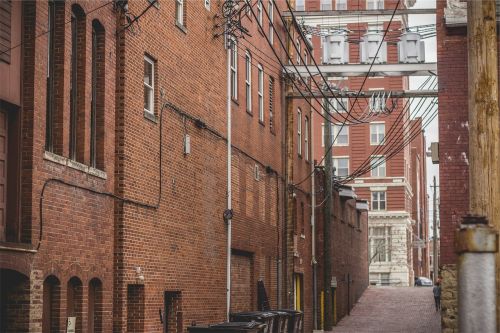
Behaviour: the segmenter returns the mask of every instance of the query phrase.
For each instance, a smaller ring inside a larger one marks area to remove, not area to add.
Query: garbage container
[[[276,316],[274,320],[274,326],[273,333],[288,333],[288,327],[290,320],[293,316],[289,313],[284,311],[277,310],[276,310],[269,311],[277,315]]]
[[[267,325],[266,330],[265,328],[264,333],[273,333],[274,321],[276,314],[268,311],[254,311],[252,312],[246,312],[232,313],[230,316],[230,321],[239,322],[251,321],[255,321],[263,323]]]
[[[251,321],[249,322],[226,322],[204,326],[192,326],[188,327],[188,332],[191,333],[263,333],[267,327],[265,324],[259,322]]]
[[[288,333],[300,333],[302,329],[303,318],[303,314],[301,311],[286,309],[281,309],[278,311],[282,311],[288,313],[291,317],[289,321],[288,328]]]

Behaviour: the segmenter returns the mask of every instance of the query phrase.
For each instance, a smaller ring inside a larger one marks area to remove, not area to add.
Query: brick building
[[[377,103],[387,108],[390,100],[377,102],[376,98],[371,100],[359,98],[346,127],[342,127],[345,116],[354,103],[354,98],[342,98],[332,101],[333,107],[341,111],[341,115],[336,115],[332,127],[333,136],[337,138],[332,149],[333,163],[337,170],[337,176],[341,179],[363,167],[370,166],[367,171],[362,173],[349,183],[361,198],[370,198],[370,210],[368,215],[370,228],[370,282],[376,284],[409,286],[413,284],[415,274],[429,276],[427,250],[423,248],[412,250],[420,239],[427,246],[427,230],[428,226],[425,178],[425,142],[422,134],[398,153],[386,160],[386,155],[390,150],[383,147],[394,145],[393,140],[400,140],[408,135],[408,128],[418,125],[402,125],[410,121],[404,100],[396,100],[395,106],[388,115],[381,113],[377,116]],[[351,64],[363,62],[360,46],[364,34],[377,34],[381,37],[385,29],[395,30],[407,26],[407,18],[403,15],[396,15],[389,28],[390,16],[352,16],[342,16],[305,19],[305,24],[311,27],[312,40],[316,50],[315,58],[319,64],[327,62],[326,58],[330,56],[324,47],[326,36],[344,36],[346,51],[339,63],[347,63]],[[394,9],[398,1],[318,1],[298,1],[305,10],[338,10]],[[391,76],[367,78],[362,91],[391,91],[408,89],[408,77]],[[325,149],[324,136],[324,120],[317,116],[314,126],[315,158],[319,161],[323,159]],[[363,83],[364,77],[336,77],[331,80],[333,88],[357,92]],[[396,43],[388,43],[382,48],[379,62],[398,63],[398,49]],[[402,133],[401,139],[384,138],[393,129],[393,133]],[[347,43],[347,38],[360,41]]]
[[[69,319],[75,323],[75,332],[185,332],[188,325],[218,322],[226,318],[227,225],[223,218],[227,195],[226,53],[223,36],[214,37],[221,22],[220,3],[213,1],[132,1],[128,2],[64,1],[0,1],[0,8],[9,25],[2,24],[0,59],[0,132],[2,177],[0,181],[0,272],[0,331],[25,332],[63,332]],[[313,231],[311,227],[312,113],[307,101],[285,102],[283,73],[268,42],[272,43],[282,61],[287,61],[280,45],[286,34],[272,2],[267,1],[247,12],[242,22],[252,36],[238,41],[231,54],[232,176],[231,311],[257,310],[263,303],[256,286],[263,285],[271,308],[293,308],[304,311],[304,332],[311,332],[313,327]],[[349,212],[338,232],[338,243],[355,246],[347,271],[352,272],[357,285],[346,306],[342,300],[338,317],[345,314],[366,286],[366,222],[351,201]],[[292,140],[286,151],[287,128]],[[340,299],[345,299],[344,287],[339,287]],[[303,41],[302,51],[312,46]],[[345,274],[341,268],[336,268],[336,275]],[[294,213],[287,221],[287,208]],[[296,184],[291,192],[287,181]],[[289,175],[286,164],[294,167]]]

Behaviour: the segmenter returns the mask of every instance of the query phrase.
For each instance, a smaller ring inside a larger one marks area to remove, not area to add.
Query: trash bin
[[[204,326],[192,326],[188,327],[188,332],[191,333],[264,333],[267,327],[265,324],[259,322],[251,321],[249,322],[226,322]]]
[[[303,314],[301,311],[286,309],[281,309],[278,311],[282,311],[288,313],[291,317],[289,321],[288,328],[288,333],[300,333],[302,329],[303,318]]]
[[[277,310],[276,310],[269,311],[277,315],[276,316],[274,320],[274,326],[273,333],[288,333],[288,327],[290,320],[293,316],[289,313],[284,311]]]
[[[274,321],[276,314],[268,311],[255,311],[251,312],[246,312],[232,313],[230,316],[230,321],[235,322],[255,321],[263,323],[267,325],[266,330],[265,328],[264,333],[273,333]]]

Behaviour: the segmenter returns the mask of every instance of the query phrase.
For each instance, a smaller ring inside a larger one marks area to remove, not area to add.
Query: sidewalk
[[[436,333],[441,332],[440,323],[440,312],[435,311],[432,288],[428,287],[369,287],[360,299],[349,316],[344,317],[332,331],[334,333],[369,333],[374,332],[393,333],[400,332],[411,333],[415,332],[422,333]]]

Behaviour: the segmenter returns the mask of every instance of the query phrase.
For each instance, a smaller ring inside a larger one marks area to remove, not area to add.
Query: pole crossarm
[[[328,65],[310,66],[296,65],[295,67],[290,65],[285,66],[284,73],[298,74],[303,77],[307,77],[311,75],[319,75],[321,71],[325,77],[363,77],[367,75],[371,77],[405,76],[422,76],[437,75],[437,63],[416,63],[412,64],[402,63],[400,64],[374,64],[370,71],[370,64],[344,64]]]
[[[366,97],[379,96],[381,92],[385,92],[386,97],[397,98],[417,98],[438,97],[438,90],[411,90],[391,91],[383,90],[385,91],[375,90],[372,91],[363,91],[358,94],[360,98]],[[312,93],[304,92],[301,94],[297,92],[293,92],[291,95],[285,96],[288,98],[324,98],[324,96],[331,98],[353,98],[357,96],[357,92],[334,91],[332,92],[324,92],[324,94],[317,92]]]
[[[327,10],[305,11],[294,11],[293,13],[296,18],[300,18],[305,17],[309,18],[313,17],[318,18],[322,18],[342,16],[362,16],[373,15],[377,16],[386,15],[391,16],[395,10],[392,9],[376,9],[372,10]],[[436,14],[436,8],[425,8],[413,9],[409,9],[397,9],[395,15],[424,14]],[[290,11],[286,11],[282,13],[284,17],[291,17],[292,15]]]

